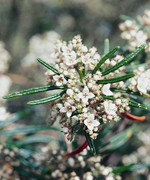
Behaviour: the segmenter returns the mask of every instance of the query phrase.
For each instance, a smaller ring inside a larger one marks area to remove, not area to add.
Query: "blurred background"
[[[120,38],[120,34],[121,32],[118,27],[119,23],[123,21],[120,20],[120,15],[125,15],[135,17],[138,15],[143,15],[144,10],[150,7],[150,0],[131,0],[133,1],[126,0],[122,1],[118,0],[0,0],[0,102],[0,106],[5,106],[10,113],[14,113],[23,109],[30,108],[27,104],[28,101],[42,98],[46,96],[45,92],[29,96],[7,100],[3,100],[1,97],[10,92],[18,91],[29,88],[39,86],[46,85],[46,77],[44,74],[46,70],[36,61],[36,57],[39,57],[45,61],[53,63],[50,55],[53,52],[55,40],[60,39],[67,41],[73,38],[75,35],[80,34],[83,40],[84,44],[90,47],[94,46],[98,48],[99,53],[103,54],[103,43],[105,38],[109,38],[110,42],[110,49],[111,49],[118,45],[123,46],[128,42]],[[49,114],[49,107],[45,104],[34,107],[32,113],[21,121],[19,123],[30,125],[34,124],[37,125],[46,124]],[[145,133],[139,135],[139,139],[144,141],[145,138],[150,146],[149,138],[150,139],[149,129],[145,130],[144,124],[141,128]],[[131,156],[125,156],[123,159],[124,164],[138,161],[138,155],[131,154]],[[135,153],[139,153],[139,157],[146,154],[145,149],[140,149]],[[146,155],[145,162],[150,161]],[[136,143],[135,149],[139,146]],[[131,179],[130,175],[126,180]],[[3,113],[1,108],[0,115]],[[118,154],[114,157],[117,158]]]

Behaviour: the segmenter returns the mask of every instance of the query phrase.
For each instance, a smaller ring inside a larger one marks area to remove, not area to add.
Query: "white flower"
[[[64,104],[65,107],[62,107],[60,110],[60,112],[64,113],[67,112],[67,117],[69,117],[73,114],[71,113],[76,110],[76,107],[70,105],[70,103],[66,102]]]
[[[85,86],[85,89],[84,87],[83,92],[78,94],[78,96],[81,100],[82,99],[83,102],[86,103],[88,102],[88,99],[90,99],[96,96],[94,94],[89,92],[89,90],[87,86]]]
[[[137,89],[141,92],[145,94],[147,93],[147,87],[150,82],[150,80],[149,79],[145,77],[145,73],[142,73],[138,79],[137,82],[138,86],[137,84]]]
[[[84,120],[84,123],[91,132],[95,126],[96,127],[100,125],[100,123],[96,120],[94,120],[94,114],[90,114],[86,120]]]
[[[113,103],[111,103],[107,101],[104,102],[104,107],[107,114],[111,115],[115,115],[116,113],[116,105]]]
[[[56,85],[59,86],[63,84],[66,84],[67,82],[63,75],[61,74],[62,75],[57,75],[53,76],[53,79],[56,81]]]
[[[110,96],[114,94],[112,93],[114,92],[110,91],[110,84],[107,84],[103,86],[102,89],[102,94],[107,95],[105,96]]]
[[[72,96],[74,92],[73,91],[72,89],[67,89],[66,94],[70,96]]]
[[[70,56],[65,56],[65,62],[67,66],[71,66],[77,63],[76,56],[76,54],[73,50],[70,54]]]
[[[63,45],[62,47],[63,55],[67,55],[71,53],[73,48],[73,46],[74,45],[70,44],[67,46]]]
[[[90,64],[91,62],[90,53],[88,53],[84,56],[81,56],[82,62],[85,64]]]
[[[51,55],[52,58],[57,58],[61,52],[60,49],[60,48],[62,45],[62,43],[61,43],[57,44],[57,45],[54,50],[54,51]]]

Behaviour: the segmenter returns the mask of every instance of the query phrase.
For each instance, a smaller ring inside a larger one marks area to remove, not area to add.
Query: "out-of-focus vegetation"
[[[0,0],[0,41],[2,41],[0,56],[0,69],[2,66],[2,62],[7,61],[5,67],[0,70],[0,93],[1,91],[0,100],[0,115],[1,121],[12,116],[6,111],[13,113],[27,108],[26,101],[33,100],[32,96],[9,100],[9,104],[1,97],[9,92],[17,91],[28,88],[46,84],[45,69],[36,63],[36,56],[40,57],[47,61],[53,63],[49,54],[53,51],[54,46],[54,42],[58,37],[64,40],[68,40],[79,33],[87,46],[96,46],[101,55],[103,51],[103,42],[105,38],[110,38],[110,48],[118,45],[123,46],[127,44],[127,41],[120,39],[120,32],[118,25],[121,21],[119,17],[123,14],[134,17],[137,15],[142,15],[144,10],[150,6],[149,0],[131,0],[133,1],[126,0],[122,1],[116,0],[32,0]],[[29,131],[33,137],[33,142],[40,142],[36,147],[26,145],[30,142],[25,135],[17,137],[15,133],[11,135],[15,137],[7,138],[7,143],[0,147],[3,154],[2,159],[6,158],[5,164],[2,160],[3,165],[1,172],[9,170],[10,174],[13,172],[11,164],[7,163],[7,160],[12,160],[16,156],[21,159],[21,173],[20,178],[24,179],[24,173],[28,173],[28,177],[34,177],[33,179],[44,178],[43,174],[46,176],[45,179],[50,177],[45,175],[47,171],[39,169],[37,175],[35,172],[39,166],[44,165],[44,167],[49,168],[48,162],[44,162],[46,158],[50,158],[49,152],[51,152],[51,156],[58,155],[57,163],[61,163],[60,152],[55,153],[50,149],[56,148],[65,147],[65,142],[61,140],[62,136],[58,133],[45,131],[39,135]],[[126,131],[118,137],[113,138],[113,136],[132,123],[127,122],[115,124],[112,130],[108,128],[101,134],[103,137],[98,143],[100,149],[104,146],[101,141],[106,142],[111,138],[108,144],[110,147],[109,155],[104,155],[101,163],[107,166],[120,166],[135,163],[148,163],[143,167],[149,167],[150,158],[149,153],[149,133],[147,127],[149,124],[148,119],[137,129],[134,127]],[[20,123],[9,126],[12,128],[31,128],[24,125],[46,125],[46,121],[49,113],[49,107],[46,105],[39,105],[33,109],[29,115],[24,117]],[[149,168],[139,168],[131,165],[131,167],[125,167],[129,170],[121,175],[126,180],[131,179],[150,180]],[[32,167],[31,159],[27,157],[33,153],[36,148],[41,149],[42,153],[45,153],[45,157],[41,160],[37,151],[37,157],[33,160],[39,165]],[[70,178],[75,176],[69,174],[72,170],[72,164],[76,162],[80,164],[79,162],[85,163],[84,158],[82,155],[68,162],[69,167],[66,171]],[[41,141],[50,142],[46,147],[42,149],[43,145],[40,141],[41,134],[47,135]],[[57,140],[60,139],[58,143],[51,144],[51,141],[47,136],[51,137],[52,133]],[[12,146],[15,142],[19,149],[19,153],[23,153],[18,155],[18,150],[16,148],[16,154],[13,153]],[[46,94],[42,94],[34,95],[35,99],[44,98]],[[48,175],[54,171],[59,169],[55,163]],[[120,143],[116,152],[115,150],[119,138]],[[101,170],[100,179],[106,174]],[[110,133],[110,137],[105,137],[106,133]],[[77,147],[77,142],[74,142],[73,147]],[[83,166],[78,165],[76,171]],[[17,180],[18,175],[11,178]],[[135,135],[129,140],[132,133]],[[97,162],[93,160],[90,165]],[[21,147],[26,150],[20,151]],[[30,173],[28,168],[33,169]],[[143,115],[144,111],[138,113]],[[17,158],[15,165],[19,162]],[[61,176],[57,171],[54,176],[58,174]],[[62,148],[64,153],[66,149]],[[27,170],[22,168],[26,166]],[[132,132],[134,128],[137,130]],[[16,168],[16,172],[20,170]],[[100,164],[97,164],[97,169]],[[1,55],[3,51],[4,56]],[[4,142],[5,138],[1,140]],[[125,170],[119,171],[117,172],[122,172]],[[3,133],[1,129],[0,133]],[[67,145],[70,149],[70,145]]]

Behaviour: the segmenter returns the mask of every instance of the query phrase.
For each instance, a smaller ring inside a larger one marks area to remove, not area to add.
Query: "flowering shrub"
[[[124,58],[123,56],[118,55],[119,46],[109,52],[109,42],[106,38],[105,45],[104,56],[101,57],[98,53],[96,47],[88,48],[82,43],[82,40],[79,35],[75,36],[69,43],[60,40],[56,41],[56,46],[54,51],[51,56],[56,59],[56,64],[53,66],[45,62],[39,58],[36,59],[48,69],[46,73],[48,85],[46,86],[34,88],[14,93],[4,96],[4,99],[41,92],[52,90],[62,90],[62,91],[48,97],[39,100],[29,101],[28,104],[32,105],[36,105],[50,102],[50,124],[52,125],[55,120],[58,120],[62,127],[65,134],[67,134],[67,140],[72,141],[81,127],[84,132],[88,143],[82,150],[89,144],[91,150],[95,155],[95,148],[92,140],[96,139],[103,123],[114,121],[119,121],[122,115],[132,120],[144,120],[145,116],[139,118],[129,114],[130,110],[130,106],[147,109],[146,106],[130,99],[129,94],[138,95],[146,95],[149,88],[145,91],[141,91],[138,83],[138,91],[126,85],[127,80],[135,76],[135,73],[126,73],[125,70],[126,69],[125,64],[127,64],[145,48],[144,44],[139,47],[133,52]]]
[[[145,43],[147,44],[147,46],[145,50],[149,53],[150,51],[150,40],[149,42],[150,34],[150,10],[145,10],[144,15],[145,16],[138,16],[137,19],[134,19],[130,18],[126,20],[122,23],[119,25],[120,29],[124,32],[121,33],[121,37],[124,39],[128,40],[129,46],[129,50],[132,51],[137,47]]]

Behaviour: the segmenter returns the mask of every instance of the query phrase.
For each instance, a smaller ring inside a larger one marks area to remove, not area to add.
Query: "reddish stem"
[[[142,116],[138,117],[140,116],[135,116],[129,113],[125,112],[123,113],[121,113],[121,115],[129,119],[130,120],[135,121],[139,121],[140,122],[145,120],[146,118],[146,116]]]
[[[83,151],[88,145],[87,141],[85,139],[85,142],[76,149],[70,153],[64,154],[62,155],[67,158],[75,155]]]

